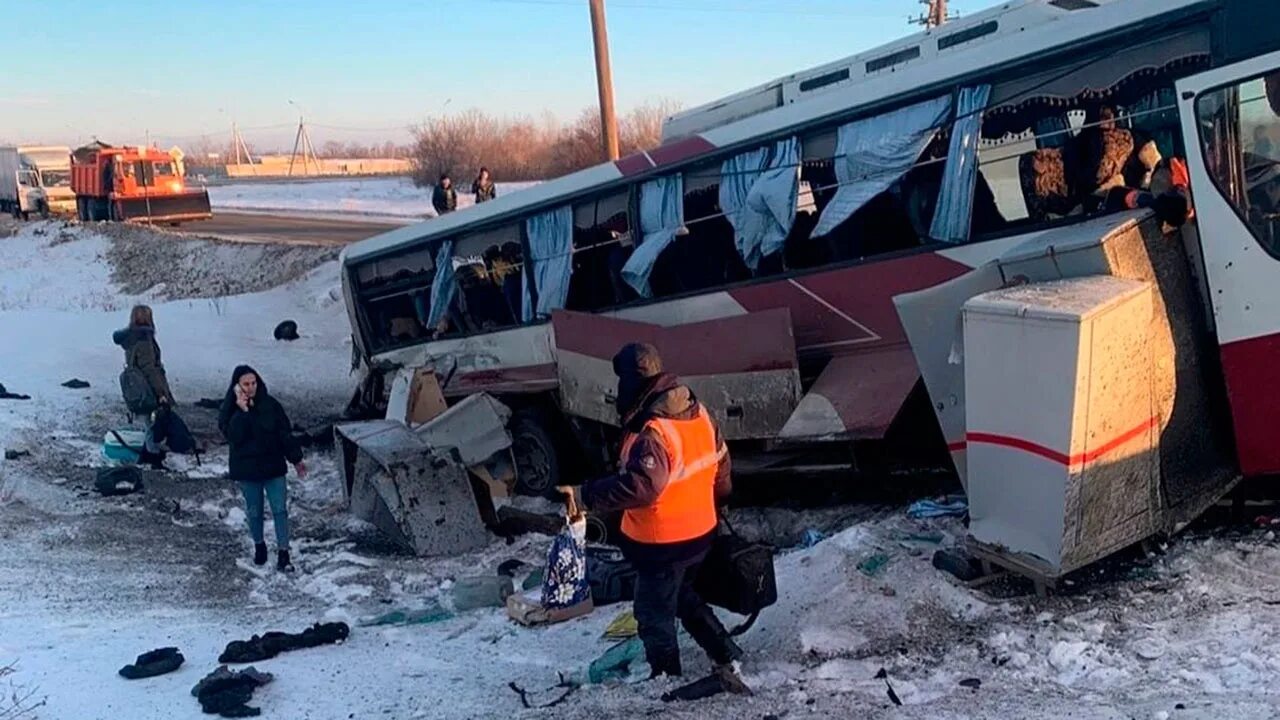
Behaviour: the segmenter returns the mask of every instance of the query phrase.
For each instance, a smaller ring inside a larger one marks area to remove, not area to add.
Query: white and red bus
[[[541,492],[572,468],[602,462],[615,425],[609,357],[627,340],[657,341],[671,369],[686,378],[735,444],[735,468],[848,465],[890,446],[962,459],[965,438],[949,437],[943,398],[931,398],[895,300],[948,283],[1030,241],[1105,235],[1120,224],[1153,222],[1150,210],[1112,214],[1129,189],[1157,192],[1172,165],[1188,167],[1195,215],[1179,234],[1205,316],[1195,341],[1216,347],[1217,361],[1195,382],[1210,385],[1233,420],[1235,465],[1247,476],[1280,471],[1280,167],[1280,4],[1241,0],[1020,0],[673,116],[661,146],[353,245],[342,256],[344,286],[367,403],[378,405],[390,369],[432,367],[448,399],[488,391],[516,409],[512,427],[525,490]],[[937,327],[953,334],[949,315]]]

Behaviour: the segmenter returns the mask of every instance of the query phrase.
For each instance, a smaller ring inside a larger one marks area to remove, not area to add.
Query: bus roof
[[[763,144],[768,139],[862,110],[947,91],[949,87],[1004,66],[1029,62],[1079,48],[1082,44],[1116,38],[1166,19],[1172,21],[1216,8],[1220,0],[1027,0],[1009,3],[845,59],[784,78],[673,116],[663,130],[678,133],[681,123],[697,131],[667,138],[661,147],[589,168],[446,216],[381,234],[344,249],[344,265],[382,256],[435,239],[506,222],[576,200],[593,190],[601,192],[718,151]],[[799,88],[810,80],[819,81],[811,92]],[[783,103],[791,84],[797,96]],[[759,98],[778,98],[770,108]],[[714,123],[723,114],[724,123]]]

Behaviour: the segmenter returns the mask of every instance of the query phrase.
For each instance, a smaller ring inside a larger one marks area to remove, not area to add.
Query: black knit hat
[[[661,357],[656,347],[648,343],[632,343],[623,347],[613,358],[612,362],[615,375],[621,379],[648,379],[660,375],[663,371],[663,365]]]

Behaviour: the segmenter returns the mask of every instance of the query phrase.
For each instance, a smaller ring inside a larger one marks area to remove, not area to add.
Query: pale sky
[[[96,136],[110,143],[141,143],[148,136],[164,144],[228,139],[233,119],[258,146],[290,146],[299,113],[306,115],[315,144],[330,140],[370,142],[408,139],[407,127],[431,114],[477,108],[496,115],[552,113],[566,119],[597,102],[587,0],[118,0],[91,3],[76,0],[5,3],[5,44],[9,71],[0,75],[0,142],[77,144]],[[649,100],[670,99],[690,106],[879,45],[919,29],[906,22],[924,7],[912,0],[606,0],[617,98],[620,111]],[[952,3],[952,9],[968,13],[992,4],[989,0]]]

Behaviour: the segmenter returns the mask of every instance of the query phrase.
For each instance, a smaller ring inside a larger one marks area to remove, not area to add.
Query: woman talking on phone
[[[245,499],[247,520],[255,548],[254,561],[257,566],[267,563],[268,553],[264,537],[264,494],[271,508],[277,544],[277,569],[286,573],[294,570],[290,560],[286,485],[287,465],[292,463],[299,478],[304,478],[307,472],[300,447],[292,435],[290,422],[282,405],[270,395],[259,374],[246,364],[235,368],[231,383],[220,409],[218,427],[230,445],[230,477],[238,483]]]

